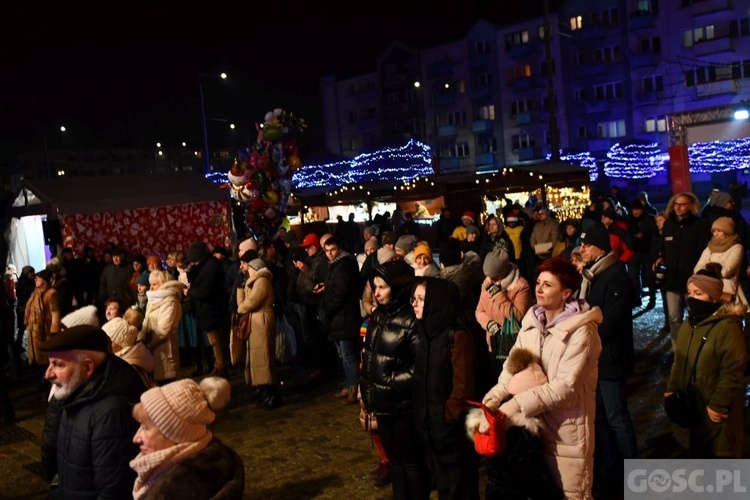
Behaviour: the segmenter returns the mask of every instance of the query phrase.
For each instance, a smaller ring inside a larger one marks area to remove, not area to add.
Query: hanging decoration
[[[226,175],[228,182],[221,187],[229,189],[232,200],[233,219],[238,240],[254,237],[260,241],[270,241],[285,217],[291,192],[293,172],[302,166],[297,143],[294,134],[303,132],[307,126],[304,120],[279,107],[265,114],[263,125],[255,124],[258,132],[256,141],[253,145],[238,153],[238,157],[230,171]]]
[[[688,146],[690,171],[694,173],[708,173],[723,172],[731,170],[742,170],[750,168],[750,138],[746,137],[728,141],[719,141],[694,143]]]
[[[612,178],[643,179],[652,177],[666,171],[666,163],[669,159],[668,154],[660,152],[658,143],[644,144],[632,144],[622,145],[618,143],[611,147],[607,154],[608,161],[604,162],[604,171],[606,175]]]

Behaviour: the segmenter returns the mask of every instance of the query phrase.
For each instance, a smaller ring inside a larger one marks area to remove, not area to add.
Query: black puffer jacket
[[[60,498],[80,499],[95,498],[132,498],[132,490],[136,475],[128,464],[138,453],[138,446],[132,441],[139,425],[131,415],[132,409],[146,388],[136,370],[120,358],[110,355],[105,364],[99,367],[91,377],[63,401],[57,439],[57,463],[59,471],[59,482]]]
[[[188,296],[194,303],[197,322],[200,329],[206,331],[220,330],[226,326],[228,321],[227,306],[228,300],[225,295],[224,286],[225,273],[221,262],[213,256],[208,256],[197,265],[192,267],[188,274],[188,280],[190,284],[188,291]]]
[[[403,261],[393,261],[376,268],[370,281],[373,283],[376,276],[382,279],[391,287],[391,299],[388,304],[379,306],[373,311],[365,339],[362,356],[362,364],[360,388],[363,402],[368,412],[375,415],[394,415],[412,412],[412,386],[414,367],[418,341],[416,322],[409,300],[414,280],[414,269]]]
[[[425,278],[425,301],[422,320],[417,320],[420,336],[415,364],[413,390],[413,401],[416,427],[422,441],[443,463],[459,463],[475,453],[470,441],[466,439],[464,424],[467,408],[467,399],[476,399],[475,382],[476,378],[475,345],[473,338],[469,333],[457,328],[459,310],[458,299],[459,293],[455,284],[440,278]]]
[[[361,278],[356,260],[348,253],[342,252],[334,261],[330,262],[327,279],[325,283],[325,289],[320,306],[322,314],[327,318],[330,328],[327,332],[328,340],[334,341],[341,340],[352,340],[357,338],[362,321],[359,299],[361,295]]]

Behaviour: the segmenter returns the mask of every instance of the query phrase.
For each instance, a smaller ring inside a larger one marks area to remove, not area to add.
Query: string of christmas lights
[[[630,144],[622,146],[618,143],[611,147],[607,154],[608,161],[604,162],[604,171],[607,176],[614,178],[643,179],[652,177],[660,173],[665,171],[665,162],[669,160],[669,155],[659,151],[659,144],[653,143],[644,145],[640,144]]]
[[[690,171],[694,173],[706,173],[723,172],[733,170],[741,170],[750,168],[750,138],[746,137],[729,141],[718,141],[689,144],[688,151],[689,155]]]
[[[371,153],[363,153],[350,160],[320,165],[307,165],[296,171],[293,176],[293,190],[320,187],[336,187],[378,181],[387,181],[402,182],[416,177],[433,175],[431,149],[424,144],[411,139],[405,146],[394,148],[384,148]]]

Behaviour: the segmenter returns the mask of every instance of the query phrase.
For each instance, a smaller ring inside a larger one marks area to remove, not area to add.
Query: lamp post
[[[204,77],[210,77],[215,75],[200,73],[198,76],[200,97],[202,122],[203,142],[204,172],[206,174],[211,173],[207,129],[207,124],[204,94],[202,82]],[[218,76],[222,79],[226,79],[228,74],[222,73]]]

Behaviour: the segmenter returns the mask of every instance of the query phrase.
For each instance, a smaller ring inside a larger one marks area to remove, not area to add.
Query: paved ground
[[[285,382],[285,405],[272,412],[253,406],[249,400],[238,369],[231,376],[234,390],[233,401],[212,426],[212,430],[243,457],[246,469],[246,498],[273,499],[346,498],[391,499],[390,487],[375,489],[367,473],[377,464],[377,453],[372,447],[368,435],[359,427],[357,406],[344,406],[331,395],[338,388],[334,382],[312,384],[301,371],[282,370]],[[630,381],[630,408],[637,434],[640,455],[645,458],[677,457],[681,452],[672,438],[662,407],[662,395],[671,360],[668,337],[657,334],[664,321],[660,302],[655,310],[636,311],[635,328],[637,359],[636,373]],[[44,402],[35,382],[35,376],[28,373],[11,383],[18,420],[16,424],[0,428],[0,498],[40,499],[46,497],[47,486],[38,475],[40,438],[43,424]]]

